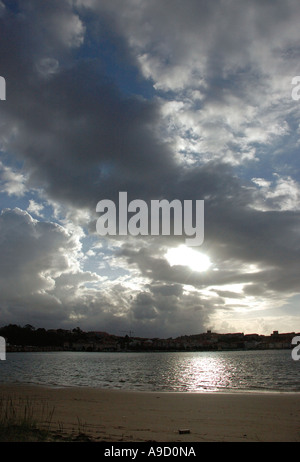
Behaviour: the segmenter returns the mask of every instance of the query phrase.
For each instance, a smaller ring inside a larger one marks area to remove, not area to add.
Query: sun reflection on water
[[[185,392],[243,391],[262,391],[266,390],[299,391],[300,375],[300,370],[297,363],[291,359],[290,351],[282,350],[280,351],[243,351],[221,352],[163,352],[147,353],[143,352],[105,353],[70,352],[30,353],[11,353],[9,359],[3,366],[1,371],[0,382],[22,382],[60,386],[85,386],[107,388],[150,391]]]
[[[195,391],[213,391],[218,390],[221,388],[228,388],[231,381],[228,366],[222,358],[218,357],[206,356],[193,356],[188,362],[186,361],[181,365],[181,361],[177,361],[177,364],[173,364],[173,369],[167,378],[172,382],[174,387],[174,382],[177,383],[178,390]]]

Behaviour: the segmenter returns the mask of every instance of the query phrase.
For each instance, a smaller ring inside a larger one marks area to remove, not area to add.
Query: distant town
[[[145,351],[209,351],[287,349],[292,349],[292,339],[300,333],[281,333],[274,331],[269,335],[234,333],[215,333],[210,330],[206,332],[193,335],[186,335],[175,338],[164,339],[135,337],[133,332],[129,331],[123,336],[114,335],[100,331],[83,332],[78,326],[72,330],[35,328],[28,324],[23,327],[11,324],[0,328],[0,335],[6,339],[6,352],[31,351],[75,351],[98,352]]]

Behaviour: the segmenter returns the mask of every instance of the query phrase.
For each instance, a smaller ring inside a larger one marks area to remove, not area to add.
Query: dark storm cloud
[[[77,67],[41,86],[39,94],[46,95],[45,101],[35,101],[34,113],[28,114],[20,130],[20,138],[12,144],[14,150],[24,156],[33,183],[38,186],[43,186],[52,197],[76,206],[94,209],[97,201],[106,196],[115,198],[117,190],[124,188],[130,193],[143,193],[150,194],[149,184],[155,185],[159,188],[165,173],[174,168],[168,149],[155,140],[156,109],[154,104],[141,101],[136,98],[124,99],[113,85],[106,81],[97,70],[97,65],[90,63],[83,63]],[[35,85],[31,95],[35,99],[34,93],[38,90]],[[22,118],[21,110],[17,114]]]
[[[3,16],[3,44],[1,60],[3,68],[8,70],[11,96],[4,110],[15,134],[6,146],[23,159],[32,184],[43,187],[50,196],[78,207],[85,207],[94,210],[97,201],[104,197],[116,197],[117,191],[124,189],[133,197],[148,198],[162,195],[169,199],[206,198],[209,207],[216,201],[220,210],[231,196],[243,206],[251,202],[251,194],[246,191],[230,169],[224,165],[213,162],[200,168],[187,169],[176,163],[171,146],[159,140],[160,118],[158,103],[148,102],[136,97],[124,97],[111,80],[106,76],[104,68],[99,60],[80,59],[46,79],[35,70],[37,56],[48,56],[50,47],[55,60],[56,53],[63,53],[63,58],[70,53],[70,49],[79,45],[83,39],[84,27],[79,18],[71,9],[68,3],[62,2],[35,9],[35,2],[29,2],[29,6],[22,10],[22,19],[16,15]],[[37,32],[43,29],[36,24],[38,20],[47,25],[46,32],[35,40]],[[54,41],[53,37],[64,21],[69,25]],[[201,18],[205,18],[208,10],[213,14],[213,9],[201,5]],[[197,6],[192,3],[190,11],[197,12]],[[189,9],[184,14],[190,18]],[[10,61],[6,67],[6,56]],[[8,42],[14,37],[13,43]]]
[[[154,294],[160,294],[166,296],[175,296],[180,297],[182,294],[182,289],[181,285],[177,284],[173,284],[171,285],[165,284],[167,285],[157,285],[149,286],[149,287]]]
[[[186,329],[191,332],[195,331],[195,326],[202,326],[208,323],[209,317],[214,311],[214,306],[212,302],[202,301],[197,294],[177,292],[175,295],[173,290],[171,295],[168,290],[170,285],[166,291],[161,287],[158,292],[156,287],[150,287],[150,292],[140,292],[133,301],[131,323],[133,330],[137,328],[146,336],[152,336],[154,331],[156,336],[164,337],[173,336],[178,336],[182,334],[182,323],[184,323]],[[184,304],[184,310],[182,309]]]
[[[79,264],[82,251],[77,234],[71,236],[66,228],[33,220],[29,214],[21,211],[7,211],[1,215],[1,250],[5,263],[0,272],[3,319],[26,318],[26,309],[36,321],[57,321],[65,325],[73,321],[88,329],[99,322],[115,331],[122,328],[122,322],[138,331],[149,334],[154,331],[159,335],[204,329],[227,298],[240,299],[242,307],[242,296],[259,295],[272,299],[278,293],[294,293],[298,292],[299,256],[299,210],[281,210],[282,201],[290,194],[265,197],[245,176],[239,178],[234,167],[256,157],[251,151],[261,138],[263,147],[277,134],[282,115],[281,106],[270,112],[273,102],[261,77],[266,70],[283,72],[283,65],[274,58],[288,50],[299,34],[298,7],[291,1],[282,6],[277,2],[251,2],[244,7],[238,3],[210,2],[151,1],[125,2],[38,1],[16,2],[13,10],[8,1],[0,20],[1,39],[0,54],[1,73],[7,79],[7,101],[1,107],[1,146],[12,163],[16,158],[22,165],[27,188],[38,188],[47,199],[73,209],[74,215],[82,209],[91,213],[84,225],[95,233],[93,216],[97,202],[105,197],[117,201],[118,191],[127,191],[130,199],[205,199],[205,241],[200,250],[209,255],[217,271],[197,273],[183,266],[170,266],[163,254],[167,247],[183,243],[181,238],[127,241],[112,251],[114,261],[136,278],[144,278],[136,290],[130,290],[124,281],[106,285],[97,274],[82,270]],[[134,64],[162,92],[159,99],[149,101],[138,95],[125,95],[120,87],[120,74],[114,78],[103,51],[106,38],[114,42],[115,55],[125,69]],[[191,164],[180,162],[187,150],[177,140],[197,143]],[[247,284],[241,293],[219,288],[230,284]],[[210,297],[200,291],[215,286],[219,287]],[[277,80],[274,75],[269,93],[276,93]],[[98,29],[102,40],[90,45]],[[256,207],[258,203],[268,205],[267,211]],[[183,290],[186,285],[194,287],[194,293]],[[12,279],[18,297],[11,293]],[[175,104],[172,114],[168,113],[171,102]],[[94,22],[89,22],[89,15],[94,15]],[[190,96],[199,90],[200,96]]]
[[[52,36],[64,20],[64,15],[59,19],[58,24],[54,21],[55,15],[60,16],[60,9],[52,5],[53,22],[47,6],[31,16],[26,8],[21,19],[17,16],[1,17],[2,43],[0,60],[8,82],[10,96],[3,111],[6,118],[7,131],[4,140],[6,147],[24,161],[31,185],[42,187],[52,197],[78,207],[86,207],[94,210],[96,203],[104,195],[114,196],[120,187],[129,191],[137,189],[142,193],[144,189],[150,195],[149,184],[158,188],[169,170],[175,169],[169,149],[157,140],[158,124],[158,104],[148,102],[136,97],[124,97],[106,74],[100,59],[84,59],[65,65],[64,61],[69,59],[70,48],[80,40],[65,36],[53,43]],[[39,46],[35,49],[36,31],[35,22],[44,14],[43,21],[47,23],[50,30],[38,42]],[[65,20],[78,28],[81,36],[83,26],[79,27],[79,18],[65,7],[62,12],[67,12]],[[41,67],[54,70],[46,76],[40,72]],[[62,69],[54,65],[57,56],[62,62]],[[52,57],[48,58],[49,48],[53,45]],[[9,130],[13,139],[7,140]],[[13,129],[19,135],[13,136]]]

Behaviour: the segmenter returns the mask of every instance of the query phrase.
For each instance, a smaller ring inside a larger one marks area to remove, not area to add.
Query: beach
[[[300,393],[210,393],[142,392],[82,387],[48,387],[32,385],[0,385],[0,398],[10,397],[17,402],[21,398],[37,405],[43,403],[53,410],[51,418],[51,430],[63,433],[80,432],[88,434],[94,441],[117,442],[243,442],[300,442]]]

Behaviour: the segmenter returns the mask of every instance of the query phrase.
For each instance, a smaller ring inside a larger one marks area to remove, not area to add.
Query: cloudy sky
[[[300,5],[298,0],[205,1],[201,0],[1,0],[0,5],[0,74],[6,80],[6,100],[0,101],[0,325],[12,323],[49,328],[73,328],[79,326],[84,330],[101,330],[120,335],[120,331],[133,331],[136,336],[165,337],[199,333],[211,329],[218,332],[270,333],[300,330],[300,101],[292,98],[292,78],[300,74]],[[103,199],[117,200],[119,191],[127,191],[129,200],[205,200],[205,240],[200,247],[184,247],[184,236],[99,236],[96,231],[96,204]]]

